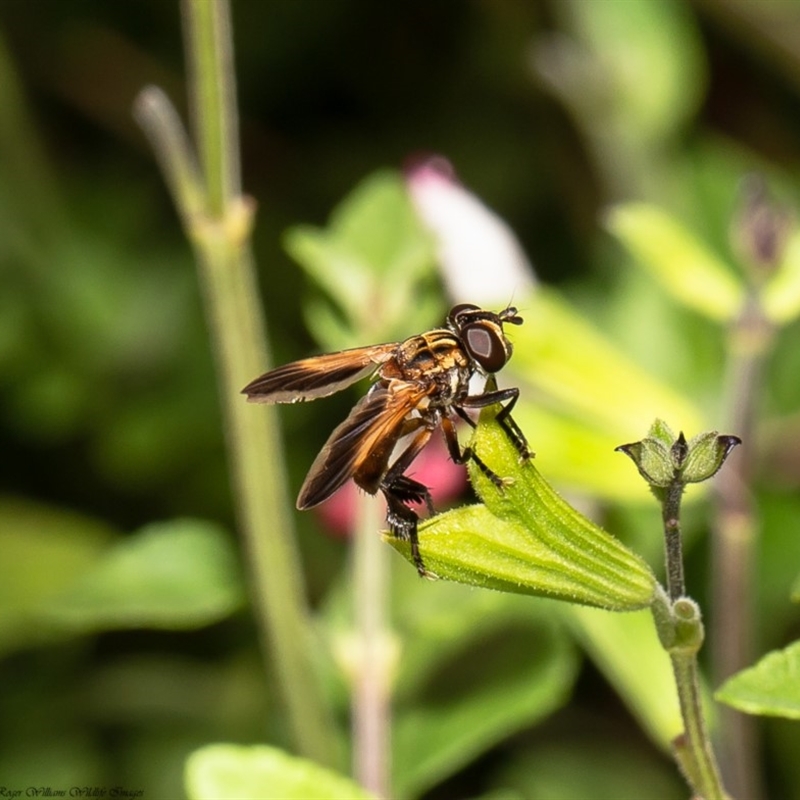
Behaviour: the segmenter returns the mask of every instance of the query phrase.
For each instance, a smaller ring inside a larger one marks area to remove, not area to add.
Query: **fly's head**
[[[480,371],[487,374],[493,374],[501,370],[509,360],[513,351],[512,344],[504,334],[503,324],[521,325],[523,321],[515,308],[510,306],[498,313],[484,310],[472,304],[459,304],[452,308],[447,319],[448,328],[459,337],[468,356]]]

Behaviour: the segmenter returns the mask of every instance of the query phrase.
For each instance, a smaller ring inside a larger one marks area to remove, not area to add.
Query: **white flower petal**
[[[436,156],[408,170],[407,183],[411,197],[419,215],[436,238],[441,266],[447,288],[454,301],[478,303],[487,307],[503,306],[532,290],[535,282],[534,271],[519,242],[507,224],[480,200],[458,183],[448,162]]]

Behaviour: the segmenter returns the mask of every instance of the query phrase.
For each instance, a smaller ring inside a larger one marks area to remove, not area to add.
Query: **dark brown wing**
[[[377,366],[387,361],[397,349],[396,342],[366,347],[356,348],[318,356],[290,363],[270,371],[255,379],[242,390],[249,402],[270,403],[287,403],[311,400],[330,395],[341,390],[372,373]]]
[[[370,391],[352,410],[344,422],[335,429],[312,465],[301,489],[297,502],[297,508],[303,510],[315,506],[330,496],[357,472],[369,473],[374,479],[374,485],[361,485],[370,493],[377,491],[377,484],[384,473],[393,449],[399,438],[409,432],[408,415],[428,393],[416,384],[402,384],[391,389],[377,383]]]

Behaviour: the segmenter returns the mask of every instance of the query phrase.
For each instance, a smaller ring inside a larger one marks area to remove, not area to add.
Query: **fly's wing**
[[[358,471],[361,476],[370,475],[369,485],[359,480],[363,488],[372,494],[378,489],[377,484],[383,475],[395,445],[400,437],[409,432],[408,415],[426,395],[426,391],[413,384],[405,384],[390,390],[382,384],[377,384],[352,410],[344,422],[335,429],[312,465],[301,489],[297,502],[297,509],[304,510],[319,504],[330,496]]]
[[[372,373],[376,367],[390,359],[397,346],[394,342],[380,345],[346,350],[293,362],[268,372],[253,381],[242,390],[249,402],[270,403],[287,403],[311,400],[330,395],[343,389]]]

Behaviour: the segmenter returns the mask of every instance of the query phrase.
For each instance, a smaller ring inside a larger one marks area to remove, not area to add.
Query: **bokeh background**
[[[0,7],[0,547],[0,644],[0,786],[122,785],[147,788],[154,798],[179,792],[183,755],[205,741],[282,741],[274,697],[263,682],[252,620],[235,591],[217,620],[190,631],[85,629],[71,636],[25,624],[32,600],[66,585],[83,558],[149,524],[183,517],[201,520],[237,542],[213,364],[191,253],[147,142],[131,116],[132,102],[143,85],[157,83],[185,111],[184,57],[178,5],[170,0],[5,0]],[[701,401],[720,391],[720,343],[690,314],[669,317],[665,331],[645,324],[659,304],[623,266],[626,258],[603,226],[603,211],[614,201],[647,200],[668,206],[720,253],[731,255],[729,232],[743,175],[759,170],[788,207],[797,206],[800,147],[800,6],[786,0],[563,0],[371,3],[354,0],[235,0],[232,4],[239,95],[244,188],[258,203],[254,243],[275,362],[301,357],[319,347],[303,323],[303,309],[314,288],[283,247],[285,231],[298,223],[324,225],[332,209],[367,175],[425,153],[445,154],[466,184],[513,227],[543,282],[557,287],[635,359]],[[600,796],[622,797],[609,771],[608,741],[637,781],[647,773],[649,797],[682,797],[685,792],[667,757],[646,737],[595,666],[584,662],[569,704],[540,728],[518,731],[418,791],[432,798],[476,796],[513,784],[523,797],[571,797],[570,771],[580,763]],[[325,532],[316,516],[300,515],[297,522],[311,600],[321,605],[341,579],[348,543]],[[794,537],[800,506],[796,422],[775,451],[764,510],[772,526]],[[296,488],[326,433],[354,399],[344,395],[289,416],[289,479]],[[796,731],[776,722],[763,742],[767,783],[777,797],[800,793]],[[797,409],[796,327],[783,337],[764,406],[790,422]],[[765,581],[776,587],[765,645],[786,644],[799,629],[784,579],[800,562],[781,563],[779,539]],[[536,746],[556,738],[564,760],[535,758]],[[708,563],[699,545],[689,572],[700,582]],[[646,512],[611,510],[623,527]],[[522,763],[539,764],[541,779],[522,774]],[[680,364],[685,352],[698,356],[690,370]]]

